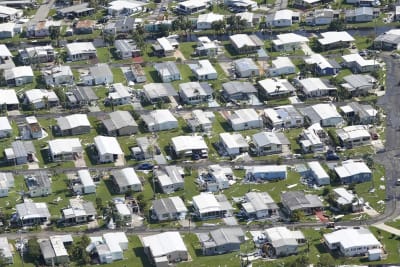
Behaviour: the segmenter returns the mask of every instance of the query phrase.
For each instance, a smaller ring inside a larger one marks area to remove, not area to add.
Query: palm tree
[[[59,47],[60,28],[61,27],[54,26],[50,26],[49,28],[49,32],[51,40],[56,40],[56,46]]]

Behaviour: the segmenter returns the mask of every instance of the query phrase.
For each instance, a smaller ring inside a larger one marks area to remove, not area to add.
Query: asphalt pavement
[[[48,15],[48,14],[50,10],[54,4],[55,0],[50,0],[46,3],[41,5],[36,12],[36,13],[34,16],[30,21],[30,23],[42,21],[47,19]]]

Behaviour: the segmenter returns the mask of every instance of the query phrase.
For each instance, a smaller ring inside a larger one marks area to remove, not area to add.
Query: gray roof
[[[175,62],[169,61],[165,62],[159,63],[154,64],[154,67],[160,74],[162,76],[165,74],[173,75],[177,75],[181,73],[180,72]]]
[[[204,247],[209,247],[222,246],[232,244],[240,244],[243,242],[244,238],[244,234],[243,230],[239,227],[234,227],[236,228],[222,228],[215,230],[211,231],[208,235],[208,233],[204,233],[198,234],[198,237],[200,241]]]
[[[119,28],[123,26],[129,25],[133,27],[133,26],[135,22],[135,18],[126,16],[121,18],[120,18],[115,22],[115,26]]]
[[[366,87],[373,85],[373,81],[375,81],[375,80],[372,76],[368,75],[358,74],[350,74],[352,75],[345,76],[343,79],[343,80],[354,88],[358,88],[368,86]]]
[[[250,193],[246,193],[246,198],[251,205],[255,212],[256,211],[260,211],[268,209],[269,210],[277,209],[279,208],[270,195],[266,192],[248,192]]]
[[[178,96],[178,93],[170,83],[152,83],[144,85],[143,89],[148,97],[151,99],[161,98],[165,97],[174,96]]]
[[[160,215],[163,214],[173,214],[177,212],[182,212],[178,210],[171,198],[161,198],[163,199],[159,199],[153,200],[152,204],[152,208],[155,213]]]
[[[78,87],[75,89],[71,90],[77,101],[95,101],[99,99],[91,87]]]
[[[14,155],[17,158],[21,157],[25,157],[30,153],[35,153],[35,148],[32,141],[19,141],[19,140],[11,143],[11,148],[13,149]]]
[[[189,98],[195,96],[207,96],[212,95],[213,91],[213,90],[209,84],[204,82],[201,83],[197,82],[186,82],[188,83],[183,83],[179,84],[180,92],[184,94],[185,96]]]
[[[284,204],[291,211],[307,208],[314,208],[323,207],[323,204],[319,198],[315,195],[305,194],[304,192],[300,191],[286,191],[288,192],[284,192],[281,194],[281,198],[282,204]]]
[[[66,14],[67,13],[74,12],[78,12],[78,11],[90,9],[89,7],[89,3],[81,3],[83,4],[74,5],[63,8],[58,10],[58,12]]]
[[[400,43],[400,35],[394,34],[390,34],[384,33],[380,35],[373,41],[378,42],[383,42],[397,45],[398,44]]]
[[[39,244],[43,258],[46,260],[47,259],[52,259],[56,257],[55,252],[51,244],[50,240],[46,239],[40,241]]]
[[[223,89],[227,95],[232,95],[240,93],[246,94],[253,93],[257,93],[257,89],[249,82],[231,81],[230,82],[224,83],[222,85]]]
[[[252,70],[254,69],[258,70],[259,69],[258,67],[252,59],[248,58],[242,58],[240,59],[234,60],[234,63],[237,71],[240,72],[248,70]]]
[[[365,110],[370,110],[374,109],[371,105],[367,104],[361,104],[357,102],[352,102],[348,104],[360,118],[370,117],[370,114]]]
[[[117,50],[123,52],[130,52],[134,50],[140,51],[139,50],[133,40],[115,40],[114,45]]]
[[[318,123],[320,123],[321,119],[321,118],[318,113],[314,110],[312,106],[308,106],[306,107],[300,109],[300,110],[303,115],[307,117],[308,117],[311,122],[311,124]]]
[[[340,64],[335,60],[330,58],[328,60],[327,58],[327,62],[333,67],[331,68],[339,69],[341,68]]]
[[[120,129],[126,127],[132,126],[136,126],[137,127],[138,125],[129,111],[123,111],[120,110],[109,113],[109,119],[103,120],[104,125],[107,129],[109,131]]]
[[[183,180],[182,181],[181,167],[178,167],[173,165],[171,166],[166,166],[165,169],[166,174],[169,176],[172,182],[182,182]]]
[[[51,187],[51,183],[49,177],[49,173],[48,175],[47,171],[37,171],[30,174],[26,175],[25,176],[25,181],[28,188],[30,190],[37,188],[47,188]]]
[[[50,213],[49,211],[46,203],[45,203],[23,202],[25,203],[16,204],[16,211],[20,218],[31,218],[44,217],[48,218],[50,217]]]
[[[111,70],[108,64],[102,63],[100,63],[96,65],[89,68],[89,69],[91,76],[96,77],[107,76],[111,76],[113,75]]]

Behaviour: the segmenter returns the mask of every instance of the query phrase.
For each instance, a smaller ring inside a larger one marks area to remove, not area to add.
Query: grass
[[[298,154],[301,152],[301,148],[299,143],[297,142],[298,136],[302,133],[302,129],[300,128],[293,128],[295,129],[291,129],[285,132],[285,134],[289,141],[290,141],[291,147],[292,152]]]
[[[374,164],[373,175],[373,181],[361,183],[356,185],[355,190],[360,197],[363,197],[365,202],[369,202],[370,206],[382,214],[384,210],[384,204],[378,204],[377,201],[384,200],[386,195],[386,191],[379,188],[381,185],[385,185],[385,181],[381,181],[381,177],[385,177],[385,171],[383,165]],[[370,192],[372,188],[376,191]]]
[[[239,267],[240,265],[239,252],[234,252],[220,255],[210,256],[203,256],[201,250],[200,244],[196,235],[187,233],[183,235],[183,239],[187,247],[189,253],[193,261],[183,262],[177,265],[180,266],[190,266],[203,267],[220,266]],[[241,252],[246,252],[247,248],[252,245],[244,244],[241,247]]]
[[[109,48],[107,47],[101,47],[96,49],[97,51],[97,57],[100,63],[105,63],[109,62],[111,58],[111,54]]]
[[[113,76],[114,83],[121,83],[126,84],[126,79],[121,69],[122,68],[111,68],[113,75]]]
[[[196,42],[183,42],[185,43],[180,43],[179,48],[180,52],[183,54],[186,59],[190,59],[197,45],[196,46]]]

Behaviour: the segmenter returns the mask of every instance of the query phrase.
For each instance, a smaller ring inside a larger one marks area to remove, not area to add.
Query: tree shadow
[[[162,83],[162,81],[158,74],[159,73],[155,70],[151,70],[153,71],[149,71],[149,74],[154,83]]]
[[[50,156],[50,152],[49,149],[44,148],[46,149],[41,149],[40,151],[44,164],[48,164],[53,163],[53,162]]]
[[[146,254],[143,247],[137,247],[133,249],[134,253],[136,257],[140,258],[141,262],[142,262],[142,266],[152,266],[152,264]]]
[[[97,152],[94,146],[92,145],[88,145],[90,146],[85,147],[85,152],[92,166],[93,165],[97,165],[98,163],[97,156]]]

